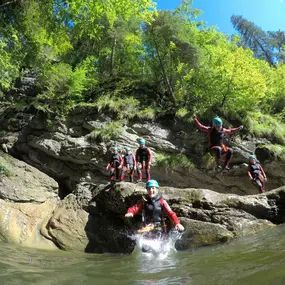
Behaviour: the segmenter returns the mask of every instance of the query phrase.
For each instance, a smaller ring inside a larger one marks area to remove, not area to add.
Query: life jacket
[[[253,177],[254,178],[259,177],[261,174],[262,173],[260,169],[260,164],[256,163],[254,164],[250,164],[250,172]]]
[[[118,154],[113,154],[110,160],[110,162],[111,166],[116,167],[120,165],[122,157],[121,159],[121,156]]]
[[[124,165],[128,166],[127,165],[131,168],[133,167],[135,162],[134,159],[134,155],[132,154],[126,154],[124,157]]]
[[[148,197],[144,204],[143,216],[144,222],[146,225],[151,223],[155,224],[159,224],[162,225],[163,221],[163,207],[162,203],[164,200],[161,195],[162,194],[158,194],[156,197],[152,198],[150,198]]]
[[[210,135],[209,133],[210,146],[221,146],[223,143],[223,139],[225,135],[222,127],[221,131],[217,131],[216,128],[213,127],[211,130]]]
[[[149,158],[149,149],[146,147],[142,148],[139,148],[136,153],[137,157],[137,161],[141,163],[143,163],[143,161],[148,162]]]

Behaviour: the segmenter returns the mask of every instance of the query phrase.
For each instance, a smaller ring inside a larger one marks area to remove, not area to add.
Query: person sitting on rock
[[[164,214],[167,214],[172,222],[174,223],[176,229],[183,232],[184,228],[183,225],[181,225],[174,211],[170,207],[167,202],[163,199],[162,195],[158,192],[159,186],[158,181],[151,179],[146,184],[147,194],[147,198],[141,201],[128,209],[125,215],[126,218],[131,218],[139,212],[142,212],[142,219],[145,227],[153,224],[153,229],[152,233],[166,233],[166,226],[164,220]]]
[[[122,156],[118,153],[118,148],[116,147],[112,147],[111,152],[112,150],[112,154],[106,167],[107,170],[110,169],[110,182],[120,181],[120,177],[121,171],[123,164],[123,160]]]
[[[145,142],[146,143],[144,139],[140,139],[139,142],[139,147],[136,151],[136,155],[135,156],[137,164],[138,179],[137,182],[141,182],[142,180],[142,169],[144,169],[146,173],[146,180],[149,181],[150,179],[150,168],[152,160],[152,154],[150,149],[145,146]]]
[[[212,126],[205,126],[200,123],[196,117],[194,117],[194,120],[198,127],[201,131],[207,133],[209,137],[209,146],[211,154],[215,157],[216,161],[217,168],[223,168],[221,164],[221,157],[225,155],[224,169],[229,170],[229,164],[233,155],[233,149],[230,147],[224,145],[223,143],[223,139],[226,134],[233,134],[237,132],[243,128],[243,126],[242,125],[236,128],[231,128],[229,129],[223,128],[223,123],[221,119],[217,117],[213,118],[212,121]]]
[[[267,178],[265,173],[262,167],[257,161],[255,155],[250,155],[249,157],[250,163],[248,166],[248,175],[253,184],[257,186],[261,194],[265,192],[265,183],[267,180]]]
[[[127,172],[129,177],[129,181],[132,182],[133,182],[134,173],[136,169],[136,160],[134,155],[129,147],[126,147],[125,149],[126,153],[123,159],[124,161],[122,170],[121,181],[125,180],[124,179],[125,173]]]

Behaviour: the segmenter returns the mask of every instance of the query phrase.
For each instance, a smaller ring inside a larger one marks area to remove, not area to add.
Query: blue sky
[[[276,31],[278,30],[285,31],[285,0],[194,0],[192,7],[197,8],[203,11],[202,15],[198,17],[198,20],[203,20],[207,26],[216,26],[217,30],[224,33],[229,34],[237,33],[232,26],[229,18],[233,15],[240,15],[252,22],[265,31]],[[157,4],[157,9],[173,9],[180,5],[182,0],[154,0]]]

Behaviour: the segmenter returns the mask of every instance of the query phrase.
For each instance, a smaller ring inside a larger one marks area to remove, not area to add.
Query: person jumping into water
[[[230,147],[224,145],[223,143],[223,139],[226,134],[233,134],[237,132],[243,128],[243,126],[242,125],[236,128],[231,128],[229,129],[223,128],[223,123],[221,119],[217,117],[213,118],[212,121],[212,126],[205,126],[199,122],[197,118],[193,117],[194,121],[197,125],[199,129],[203,132],[207,133],[209,137],[209,146],[211,154],[215,157],[216,161],[217,168],[223,168],[224,166],[224,169],[229,170],[229,164],[233,155],[233,149]],[[221,158],[224,154],[225,156],[225,162],[223,166],[221,164]]]

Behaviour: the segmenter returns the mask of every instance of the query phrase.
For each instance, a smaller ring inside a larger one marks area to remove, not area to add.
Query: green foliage
[[[142,119],[153,120],[156,116],[156,110],[153,108],[145,108],[141,110],[138,110],[135,115],[137,117],[140,119]]]
[[[113,121],[115,122],[111,122],[105,125],[103,129],[95,129],[91,134],[91,139],[92,141],[98,139],[102,141],[107,141],[112,139],[116,139],[120,134],[123,130],[123,123],[120,121]]]
[[[58,1],[44,0],[40,2],[35,0],[31,0],[19,5],[16,9],[12,10],[10,21],[19,33],[18,37],[22,45],[20,53],[22,54],[23,58],[22,66],[27,67],[36,67],[40,66],[48,61],[58,61],[60,57],[72,48],[68,34],[68,32],[58,20],[54,11]]]
[[[280,118],[284,118],[284,114],[285,110],[285,76],[284,78],[285,70],[285,65],[283,64],[278,64],[275,69],[266,70],[267,72],[265,73],[267,80],[267,93],[266,100],[264,103],[264,110],[272,114],[280,114]]]
[[[278,145],[274,144],[272,145],[267,145],[267,148],[272,152],[273,152],[276,157],[282,161],[285,161],[285,147],[281,145]]]
[[[80,66],[72,70],[71,66],[63,63],[58,63],[60,64],[46,65],[42,70],[41,74],[38,75],[37,81],[39,86],[43,91],[39,94],[37,96],[31,104],[37,109],[47,113],[62,114],[67,113],[74,104],[82,99],[82,92],[87,88],[85,87],[88,83],[88,80],[86,76],[86,70]]]
[[[185,108],[181,108],[176,111],[176,116],[181,118],[185,117],[188,113],[188,110]]]
[[[191,168],[190,169],[194,167],[194,165],[189,159],[189,158],[182,154],[173,154],[157,153],[156,156],[156,162],[158,167],[168,170],[172,170],[179,167],[187,168]]]
[[[96,106],[99,112],[100,111],[105,111],[107,110],[116,113],[120,119],[126,118],[130,119],[134,117],[136,115],[136,111],[138,107],[139,103],[140,102],[132,97],[122,98],[118,98],[104,95],[104,96],[99,97],[97,101],[96,102]]]
[[[188,74],[185,81],[190,82],[186,85],[191,97],[187,100],[192,103],[192,109],[196,112],[204,113],[209,108],[222,110],[229,113],[239,110],[240,112],[254,110],[261,104],[266,92],[266,81],[260,70],[260,62],[252,57],[251,52],[242,48],[232,50],[228,48],[226,43],[222,41],[220,44],[210,46],[204,59],[206,61],[199,71]]]
[[[17,63],[13,64],[13,54],[10,53],[6,43],[2,42],[0,37],[0,89],[2,89],[6,90],[10,88],[12,84],[15,79],[19,74],[19,67]]]
[[[267,138],[276,143],[278,143],[284,145],[285,143],[285,124],[279,121],[273,117],[267,114],[263,114],[259,112],[254,113],[250,112],[245,120],[245,123],[246,127],[250,132],[259,137],[263,137]]]
[[[104,17],[108,25],[112,28],[119,17],[122,17],[126,21],[135,16],[146,22],[151,21],[155,8],[153,1],[149,0],[139,0],[135,1],[129,0],[123,0],[119,1],[115,0],[103,1],[94,1],[72,0],[68,0],[65,5],[60,6],[61,10],[60,13],[69,16],[69,20],[73,21],[78,37],[82,36],[84,32],[87,32],[90,38],[102,37],[101,32],[103,28],[100,22]]]
[[[8,168],[4,165],[0,165],[0,175],[2,175],[2,174],[8,177],[12,174],[11,173]]]

